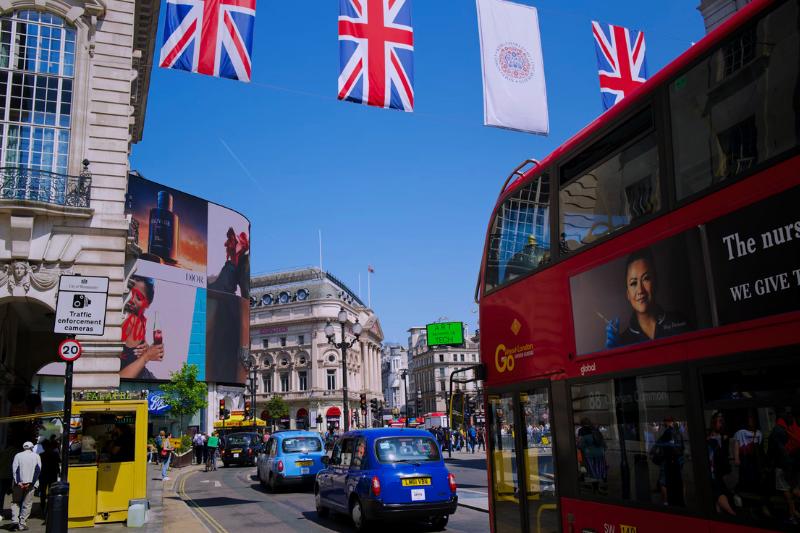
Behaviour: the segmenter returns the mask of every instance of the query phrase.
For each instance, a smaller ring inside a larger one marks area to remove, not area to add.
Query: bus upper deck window
[[[722,44],[700,63],[678,77],[669,84],[669,95],[677,200],[684,199],[717,183],[743,175],[758,164],[793,149],[800,144],[800,113],[797,105],[800,64],[797,60],[800,42],[797,23],[800,13],[798,2],[785,2],[754,24],[748,26]]]
[[[543,174],[521,187],[511,196],[505,200],[498,210],[491,231],[487,260],[486,283],[487,291],[534,270],[550,261],[550,231],[549,216],[550,182],[548,174]]]
[[[559,192],[561,249],[564,253],[574,251],[622,228],[641,218],[657,212],[660,206],[658,151],[655,134],[651,133],[623,148],[613,148],[604,154],[607,158],[570,178],[568,173]],[[627,126],[623,124],[621,131],[627,130]],[[562,174],[569,171],[566,166]]]

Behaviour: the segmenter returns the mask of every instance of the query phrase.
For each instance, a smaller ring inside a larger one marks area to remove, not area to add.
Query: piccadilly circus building
[[[373,419],[370,409],[362,410],[360,401],[382,400],[381,371],[381,346],[383,334],[378,317],[352,290],[331,274],[318,268],[304,268],[256,276],[251,279],[250,308],[250,354],[255,361],[256,389],[255,414],[283,429],[306,428],[321,431],[332,428],[340,432],[344,427],[343,375],[347,376],[347,403],[352,427],[370,427],[381,423]],[[325,330],[330,322],[334,333],[333,342],[341,343],[343,325],[345,341],[353,344],[347,351],[344,366],[342,350],[331,344]],[[264,409],[271,398],[282,397],[289,411],[278,416]]]

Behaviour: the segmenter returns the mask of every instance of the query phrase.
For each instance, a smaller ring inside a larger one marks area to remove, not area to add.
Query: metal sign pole
[[[69,490],[68,476],[71,416],[72,404],[73,372],[73,362],[66,361],[64,395],[64,406],[62,422],[61,467],[61,480],[52,484],[48,495],[46,533],[68,533],[68,512]]]

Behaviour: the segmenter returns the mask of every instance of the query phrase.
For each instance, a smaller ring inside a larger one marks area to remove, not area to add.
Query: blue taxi
[[[444,529],[451,514],[457,511],[457,499],[455,476],[448,472],[439,448],[429,432],[415,429],[398,428],[356,430],[345,433],[335,445],[330,458],[324,457],[327,466],[317,474],[314,489],[316,509],[319,516],[325,516],[332,510],[350,515],[357,531],[369,531],[374,521],[391,518],[414,519],[428,522],[437,532]]]
[[[299,430],[278,431],[272,434],[257,462],[257,477],[262,485],[274,491],[283,486],[290,485],[312,484],[318,471],[324,467],[322,459],[325,454],[323,441],[319,433]]]

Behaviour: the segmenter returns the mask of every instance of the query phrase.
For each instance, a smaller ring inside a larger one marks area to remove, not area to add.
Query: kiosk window
[[[83,413],[81,421],[77,424],[73,421],[74,430],[70,434],[70,462],[80,464],[109,463],[127,462],[134,461],[135,453],[135,412],[126,412]]]

